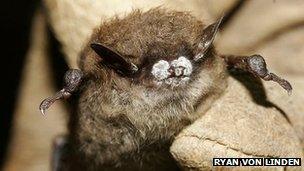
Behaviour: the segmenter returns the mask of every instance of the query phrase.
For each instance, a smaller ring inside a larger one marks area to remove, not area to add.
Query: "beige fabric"
[[[219,41],[218,46],[224,53],[230,53],[234,54],[239,53],[248,53],[249,51],[254,52],[255,48],[261,44],[267,43],[267,40],[272,38],[282,32],[286,31],[286,29],[292,28],[302,23],[303,25],[304,17],[304,1],[300,0],[256,0],[252,1],[245,1],[243,6],[231,20],[228,25],[223,32],[221,41]]]
[[[303,46],[303,23],[304,19],[303,10],[304,1],[271,1],[257,0],[255,1],[245,1],[244,5],[231,20],[223,31],[217,42],[217,48],[221,53],[238,54],[249,54],[256,53],[264,56],[268,64],[269,69],[279,74],[290,81],[294,88],[292,96],[287,96],[283,89],[274,83],[268,82],[264,82],[266,92],[268,101],[274,104],[286,113],[290,123],[286,122],[282,114],[273,108],[266,108],[256,104],[252,100],[249,95],[249,91],[245,89],[231,77],[228,92],[216,103],[215,107],[210,109],[202,118],[181,133],[172,146],[171,151],[184,168],[200,170],[210,169],[211,165],[210,162],[213,156],[237,157],[242,156],[302,156],[303,162],[304,136],[304,109],[303,105],[304,97],[303,92],[304,88],[303,61],[304,63]],[[245,125],[240,124],[244,119],[247,120]],[[304,170],[303,166],[295,170]],[[216,106],[220,104],[220,109]],[[241,168],[234,168],[237,170]]]
[[[48,115],[46,117],[42,116],[38,108],[39,105],[42,99],[53,94],[55,92],[49,64],[47,50],[48,45],[46,31],[45,19],[39,11],[35,16],[32,31],[31,44],[26,59],[26,64],[22,73],[24,73],[21,83],[20,90],[16,107],[16,111],[14,115],[12,135],[10,145],[8,151],[7,161],[4,167],[4,171],[44,171],[49,170],[50,163],[51,145],[55,136],[66,132],[66,120],[65,116],[66,110],[64,110],[62,101],[57,103],[48,111]]]
[[[276,34],[273,39],[270,40],[256,50],[258,52],[264,55],[269,64],[269,67],[273,70],[279,73],[291,76],[295,76],[302,77],[303,81],[304,69],[304,47],[303,49],[304,41],[304,24],[296,27],[293,27],[287,31],[280,34]],[[304,22],[304,16],[303,18],[303,24]]]
[[[51,24],[58,38],[62,44],[64,53],[68,56],[68,62],[72,68],[77,68],[77,58],[80,51],[91,34],[93,29],[102,21],[114,16],[114,15],[123,16],[134,9],[138,9],[147,10],[151,8],[160,6],[172,9],[185,11],[189,11],[194,15],[208,22],[212,21],[234,5],[237,0],[221,0],[216,3],[210,0],[155,0],[151,1],[147,0],[97,0],[92,1],[80,0],[44,0],[47,9]]]
[[[240,83],[231,78],[229,81],[230,85],[226,93],[202,118],[186,129],[178,136],[171,149],[174,156],[183,168],[202,170],[210,168],[210,158],[215,155],[232,156],[282,156],[289,155],[294,156],[304,156],[299,143],[304,147],[304,108],[303,104],[304,98],[303,92],[304,88],[303,70],[304,54],[303,41],[304,36],[303,27],[303,1],[299,0],[286,1],[282,0],[256,0],[254,1],[245,1],[244,5],[228,23],[217,39],[216,45],[218,50],[223,53],[236,54],[242,54],[259,53],[265,56],[270,68],[274,71],[284,75],[290,80],[294,87],[293,95],[289,97],[278,85],[270,82],[264,83],[268,99],[285,111],[291,123],[290,125],[279,111],[273,108],[266,108],[253,102],[249,93]],[[42,117],[37,108],[42,99],[54,93],[47,57],[47,46],[45,25],[43,16],[39,15],[35,19],[31,47],[28,53],[14,122],[12,140],[6,165],[5,170],[25,170],[34,171],[49,169],[50,150],[52,138],[61,133],[65,132],[65,113],[62,103],[58,102],[49,110],[47,118]],[[218,18],[225,12],[229,11],[237,2],[236,0],[158,0],[154,1],[144,0],[116,0],[110,1],[102,0],[98,1],[74,0],[44,0],[47,17],[58,39],[63,46],[63,51],[67,56],[69,65],[73,68],[77,68],[77,57],[83,45],[90,35],[94,27],[102,21],[115,14],[121,16],[135,8],[142,7],[146,9],[156,6],[162,5],[169,8],[191,11],[196,16],[211,22]]]
[[[293,93],[290,97],[286,97],[286,95],[281,88],[277,86],[273,86],[273,84],[269,84],[265,83],[265,89],[270,91],[267,91],[267,95],[268,99],[279,107],[284,111],[285,111],[287,116],[290,121],[290,122],[298,136],[302,145],[302,149],[304,152],[304,108],[303,104],[304,100],[304,92],[303,94],[304,86],[304,81],[303,76],[289,76],[288,78],[291,83],[292,83],[293,87],[294,88]]]
[[[225,93],[213,106],[204,116],[179,134],[171,147],[171,152],[177,161],[185,168],[195,168],[199,170],[212,169],[212,157],[303,157],[303,153],[300,141],[294,129],[288,122],[282,113],[273,107],[266,107],[254,103],[251,96],[246,88],[241,83],[230,77],[228,87]],[[269,94],[273,97],[280,96],[281,103],[291,103],[292,99],[276,85],[266,85]],[[284,109],[292,109],[291,105]],[[304,87],[304,84],[296,86]]]

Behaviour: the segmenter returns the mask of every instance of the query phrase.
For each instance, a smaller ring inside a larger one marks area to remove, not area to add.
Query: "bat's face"
[[[92,66],[88,66],[90,58],[95,60],[94,65],[95,67],[97,62],[98,67],[103,68],[103,72],[107,72],[106,76],[115,74],[120,78],[134,84],[145,86],[150,88],[167,89],[176,89],[184,87],[197,78],[197,76],[204,67],[204,61],[208,60],[209,52],[220,23],[219,21],[206,27],[199,21],[190,15],[185,13],[172,12],[168,13],[164,11],[154,10],[144,13],[136,12],[123,19],[118,19],[102,25],[95,33],[92,38],[90,48],[94,50],[89,51],[87,56],[83,62],[83,70],[92,70]],[[102,69],[95,69],[99,71]]]
[[[197,77],[197,75],[201,69],[202,61],[195,61],[195,53],[197,49],[192,49],[190,42],[182,42],[179,44],[175,44],[171,45],[172,47],[165,46],[161,44],[157,45],[153,44],[150,48],[154,50],[149,51],[143,57],[143,63],[139,65],[139,69],[135,79],[134,80],[146,86],[161,89],[177,89],[186,87],[189,83]]]

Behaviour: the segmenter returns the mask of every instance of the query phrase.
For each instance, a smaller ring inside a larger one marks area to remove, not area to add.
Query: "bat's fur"
[[[149,169],[153,170],[162,168],[169,169],[175,165],[169,154],[169,146],[175,135],[205,112],[226,86],[226,75],[224,62],[216,53],[212,46],[203,61],[193,64],[194,71],[190,77],[190,82],[185,85],[174,88],[164,86],[159,88],[153,85],[149,68],[156,61],[162,59],[171,60],[183,55],[192,58],[198,51],[198,45],[202,40],[202,34],[205,24],[188,13],[183,12],[167,11],[163,9],[157,8],[146,12],[135,11],[122,19],[116,18],[103,23],[94,32],[89,43],[95,42],[104,44],[114,49],[125,57],[127,61],[132,62],[141,68],[145,66],[138,75],[131,77],[123,77],[112,70],[100,64],[103,60],[88,46],[84,48],[80,61],[80,67],[85,74],[87,78],[82,88],[77,106],[77,119],[71,122],[71,131],[73,136],[73,142],[79,154],[89,161],[92,169],[109,167],[109,166],[134,169]]]

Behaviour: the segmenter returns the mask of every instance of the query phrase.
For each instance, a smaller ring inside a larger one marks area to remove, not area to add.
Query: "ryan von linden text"
[[[301,166],[301,158],[213,158],[213,166]]]

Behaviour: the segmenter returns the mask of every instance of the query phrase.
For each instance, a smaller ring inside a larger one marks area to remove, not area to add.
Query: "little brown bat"
[[[145,12],[135,11],[123,18],[115,18],[100,25],[94,32],[86,46],[82,51],[79,64],[80,70],[72,69],[65,74],[65,87],[54,96],[41,102],[40,109],[42,113],[56,100],[69,97],[73,94],[76,101],[73,112],[70,116],[70,135],[55,141],[55,147],[53,159],[53,170],[174,170],[178,169],[169,152],[169,147],[174,138],[181,130],[201,116],[224,91],[227,84],[227,67],[241,69],[265,80],[272,80],[278,83],[288,91],[292,90],[291,85],[285,80],[268,71],[264,59],[260,55],[244,56],[225,56],[217,54],[212,44],[218,30],[221,20],[209,25],[187,13],[157,8]]]

